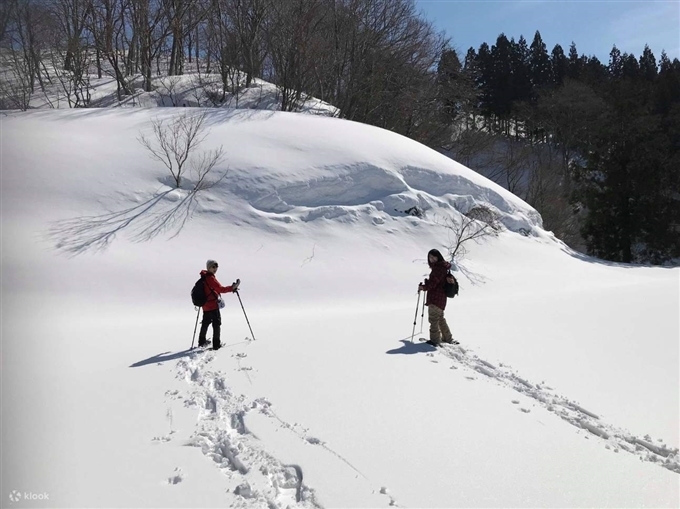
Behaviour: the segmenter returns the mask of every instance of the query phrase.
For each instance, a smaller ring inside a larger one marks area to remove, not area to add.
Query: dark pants
[[[203,313],[203,318],[199,336],[198,346],[203,346],[206,342],[206,335],[209,324],[212,324],[213,330],[213,348],[217,349],[221,346],[220,339],[221,315],[219,309],[208,311]]]

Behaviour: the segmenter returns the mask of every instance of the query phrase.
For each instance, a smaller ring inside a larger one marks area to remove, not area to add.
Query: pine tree
[[[638,61],[633,54],[624,54],[622,57],[622,74],[623,78],[636,79],[640,77],[640,67]]]
[[[589,58],[583,57],[583,71],[581,79],[591,86],[597,91],[606,92],[606,88],[608,85],[608,68],[602,64],[598,58],[593,56]]]
[[[620,50],[614,45],[610,53],[610,58],[608,68],[608,70],[610,77],[616,79],[621,77],[623,73],[623,59]]]
[[[512,108],[513,93],[512,88],[512,48],[510,42],[504,34],[500,34],[497,39],[496,43],[492,48],[491,52],[492,68],[489,81],[488,95],[489,103],[492,113],[502,119],[508,118]]]
[[[572,42],[570,46],[569,53],[567,70],[567,74],[569,78],[574,79],[580,79],[582,72],[583,63],[579,55],[574,42]]]
[[[658,74],[657,63],[654,55],[647,44],[644,49],[643,54],[640,58],[639,62],[640,72],[645,79],[649,81],[654,81]]]
[[[531,100],[533,96],[533,90],[530,73],[529,62],[530,51],[525,38],[521,35],[518,42],[511,41],[512,53],[512,71],[513,81],[512,79],[513,90],[512,94],[513,102],[523,102]]]
[[[533,41],[530,47],[530,65],[532,82],[535,90],[547,85],[551,83],[551,67],[550,60],[545,43],[543,42],[539,31],[536,31]]]
[[[487,117],[491,117],[493,113],[491,103],[491,94],[490,89],[492,85],[491,82],[493,70],[492,62],[491,51],[487,43],[482,43],[477,54],[476,63],[477,78],[476,82],[478,91],[478,101],[479,107],[483,115]]]
[[[552,83],[557,86],[561,86],[562,85],[567,74],[568,65],[568,61],[561,46],[558,43],[553,49],[551,55],[551,65]]]
[[[438,65],[438,70],[437,83],[439,88],[438,95],[445,121],[449,124],[454,123],[459,117],[464,105],[469,99],[469,87],[466,82],[462,66],[456,52],[452,49],[448,49],[443,52]]]
[[[654,111],[659,114],[664,115],[668,114],[675,103],[680,102],[680,73],[676,72],[672,63],[664,51],[661,55],[659,69],[659,73],[656,82],[654,97]]]
[[[655,83],[645,79],[637,59],[632,55],[621,55],[615,47],[611,55],[608,71],[612,77],[607,87],[606,98],[609,104],[609,114],[600,116],[597,127],[591,131],[595,140],[584,148],[587,160],[586,168],[581,174],[578,191],[587,209],[583,232],[589,252],[601,258],[623,262],[641,262],[662,263],[680,256],[680,205],[676,190],[680,188],[680,119],[680,94],[666,96],[664,76],[673,76],[662,72]],[[662,55],[662,68],[671,73],[666,56]]]

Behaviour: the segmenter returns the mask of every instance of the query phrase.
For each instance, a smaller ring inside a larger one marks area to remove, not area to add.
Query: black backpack
[[[459,292],[459,284],[456,278],[451,274],[450,269],[447,273],[445,284],[445,293],[448,298],[452,298],[456,296]],[[449,278],[453,280],[453,282],[449,282]]]
[[[195,284],[191,292],[191,297],[193,305],[196,306],[201,307],[206,304],[207,300],[207,296],[205,290],[205,277],[201,276],[199,280]]]

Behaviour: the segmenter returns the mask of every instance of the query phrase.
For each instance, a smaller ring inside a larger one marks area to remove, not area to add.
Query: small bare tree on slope
[[[139,135],[138,141],[150,152],[152,158],[162,163],[169,171],[174,181],[176,188],[180,188],[185,174],[189,167],[195,178],[193,191],[202,190],[212,186],[206,180],[207,175],[224,157],[223,147],[205,152],[198,156],[193,155],[209,133],[205,127],[206,113],[184,113],[168,119],[153,119],[152,123],[153,141],[144,134]]]
[[[189,167],[195,176],[190,187],[181,190],[167,189],[157,192],[141,202],[120,210],[97,215],[60,220],[53,223],[46,234],[47,238],[55,243],[55,249],[74,256],[89,251],[103,250],[122,232],[129,232],[133,241],[140,242],[150,240],[163,233],[171,232],[173,237],[178,235],[193,213],[199,193],[212,187],[226,177],[228,169],[215,179],[206,178],[223,158],[223,147],[195,154],[195,150],[208,134],[204,131],[205,114],[191,115],[186,113],[169,120],[156,120],[152,122],[155,144],[143,135],[138,139],[151,153],[154,159],[161,161],[171,173],[176,187],[180,188],[183,176]]]
[[[459,222],[452,217],[446,218],[443,225],[449,232],[449,243],[447,248],[450,260],[455,262],[461,259],[466,253],[466,249],[465,244],[472,240],[477,241],[490,236],[496,237],[502,229],[498,213],[486,206],[482,205],[476,205],[467,212],[461,215],[461,221]]]

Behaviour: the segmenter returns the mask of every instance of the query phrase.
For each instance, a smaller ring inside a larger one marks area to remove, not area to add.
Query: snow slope
[[[223,146],[228,157],[217,170],[227,178],[199,195],[192,218],[155,237],[149,233],[161,215],[186,202],[187,189],[173,190],[162,167],[135,140],[153,118],[176,115],[177,108],[15,112],[1,118],[2,251],[2,504],[14,507],[384,507],[678,507],[679,270],[609,264],[573,253],[542,228],[539,215],[521,200],[467,168],[408,139],[376,128],[331,118],[270,112],[220,109],[207,111],[210,131],[202,150]],[[424,257],[432,246],[444,250],[450,239],[441,222],[481,203],[497,210],[507,231],[472,246],[460,267],[461,295],[450,302],[446,314],[461,348],[434,349],[416,339],[428,335],[415,289],[428,272]],[[242,279],[241,297],[254,337],[236,295],[226,295],[222,351],[189,351],[196,315],[187,295],[208,257],[221,262],[217,277],[223,284]],[[104,251],[86,250],[87,243],[124,225]],[[422,219],[405,212],[414,205],[426,212]],[[410,343],[416,311],[415,341]]]

